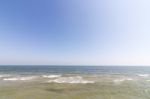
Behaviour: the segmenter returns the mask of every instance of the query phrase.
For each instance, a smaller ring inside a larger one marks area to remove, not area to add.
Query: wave
[[[120,83],[126,81],[132,81],[134,79],[130,78],[122,78],[120,79],[116,79],[112,81],[115,83]]]
[[[6,78],[2,79],[5,81],[22,81],[31,80],[35,78],[36,77],[32,76],[30,77],[18,77]]]
[[[138,76],[143,77],[149,77],[149,74],[138,74]]]
[[[50,83],[64,83],[77,84],[81,83],[81,84],[94,83],[96,82],[93,81],[85,80],[81,77],[80,76],[77,76],[73,77],[60,77],[56,79],[47,81]]]
[[[7,77],[11,76],[7,74],[2,74],[1,76],[0,74],[0,78]]]
[[[61,75],[44,75],[41,77],[48,78],[54,78],[61,77]]]

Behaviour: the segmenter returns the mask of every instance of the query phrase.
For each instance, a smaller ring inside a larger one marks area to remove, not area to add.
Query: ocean
[[[6,66],[0,66],[0,99],[150,99],[150,67],[140,66],[47,66],[43,65],[39,66],[28,66],[30,65],[24,66],[8,66],[4,65]]]

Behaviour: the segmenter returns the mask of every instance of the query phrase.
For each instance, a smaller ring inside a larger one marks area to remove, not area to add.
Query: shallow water
[[[64,69],[68,69],[64,71],[62,67],[49,68],[51,67],[43,67],[44,69],[39,70],[39,67],[23,67],[21,70],[21,67],[15,67],[17,66],[13,67],[3,67],[5,68],[0,67],[0,99],[150,99],[150,77],[148,69],[148,67],[144,68],[145,67],[132,68],[130,69],[129,67],[125,68],[126,67],[120,67],[117,69],[118,67],[114,67],[111,70],[108,66],[107,68],[103,67],[99,67],[96,69],[97,67],[89,67],[91,68],[86,67],[82,67],[75,69],[77,67],[72,67],[76,70],[73,70],[70,66],[69,68],[65,67]],[[140,72],[140,68],[142,68],[141,70]]]

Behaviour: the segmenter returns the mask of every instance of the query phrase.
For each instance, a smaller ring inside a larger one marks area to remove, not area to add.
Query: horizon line
[[[0,66],[116,66],[121,67],[122,66],[122,67],[126,66],[127,67],[132,66],[132,67],[136,66],[134,67],[139,66],[137,67],[146,66],[150,66],[150,65],[66,65],[62,64],[63,65],[58,64],[60,65],[54,64],[42,64],[44,65],[40,64],[41,65],[35,64],[0,64]]]

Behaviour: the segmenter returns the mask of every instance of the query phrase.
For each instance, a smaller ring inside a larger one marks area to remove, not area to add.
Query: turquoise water
[[[121,66],[90,66],[0,66],[0,99],[150,99],[150,67],[140,67],[135,66],[133,67],[127,66],[125,67]]]

